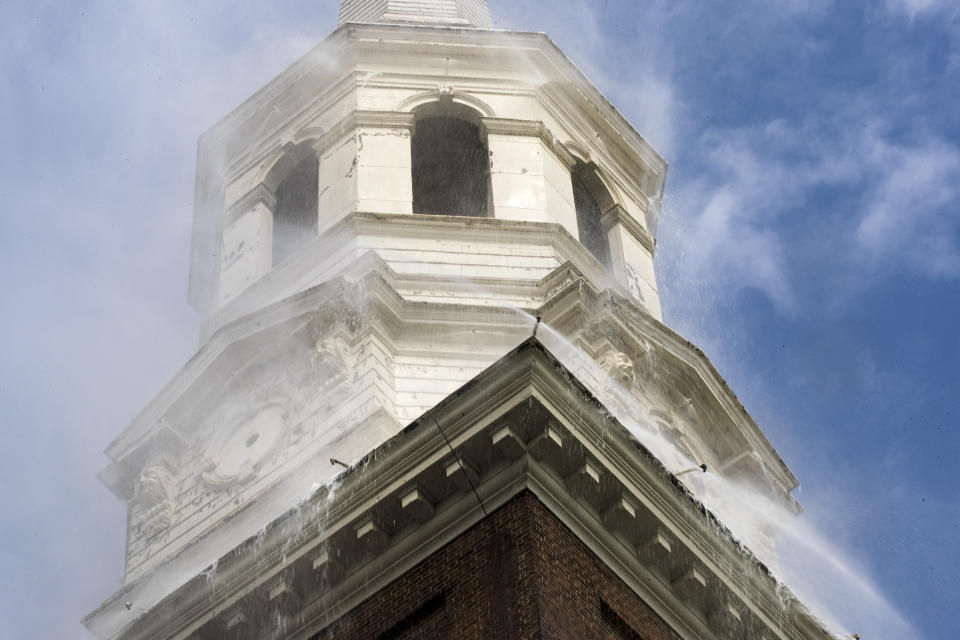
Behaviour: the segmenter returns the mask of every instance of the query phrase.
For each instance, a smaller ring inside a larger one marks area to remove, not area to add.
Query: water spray
[[[708,468],[706,464],[701,464],[701,465],[678,472],[673,475],[678,477],[687,474],[698,471],[702,471],[703,473],[707,472]]]

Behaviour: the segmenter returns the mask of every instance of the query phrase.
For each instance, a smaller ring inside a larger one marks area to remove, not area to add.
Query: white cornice
[[[242,196],[235,202],[231,204],[226,213],[224,224],[228,224],[242,214],[262,202],[268,208],[272,210],[276,203],[276,196],[263,182],[258,182],[252,189]]]
[[[513,136],[532,137],[538,137],[546,148],[552,151],[559,161],[568,168],[576,166],[576,159],[542,121],[537,121],[517,119],[495,118],[481,118],[486,134]]]
[[[307,638],[417,564],[485,516],[472,492],[426,472],[450,459],[449,445],[462,456],[480,451],[475,488],[488,513],[525,489],[534,493],[566,526],[685,639],[760,637],[785,640],[826,639],[828,635],[810,615],[657,460],[622,428],[568,371],[534,340],[529,340],[343,474],[334,495],[320,491],[310,500],[324,507],[300,506],[218,561],[213,586],[201,574],[159,603],[146,603],[148,611],[116,626],[125,600],[137,601],[140,583],[131,584],[84,621],[103,638],[185,638],[193,633],[214,630],[221,613],[240,606],[256,609],[259,593],[286,574],[316,571],[313,559],[320,551],[334,549],[347,564],[342,580],[328,581],[329,591],[306,595],[302,626],[288,629],[287,638]],[[399,494],[426,477],[437,477],[440,484],[425,487],[439,502],[426,521],[385,531],[384,545],[371,556],[358,555],[354,524],[370,518],[383,521],[398,517]],[[673,540],[667,565],[634,546],[651,527],[665,529]],[[707,578],[701,606],[686,602],[678,572],[691,565]],[[596,491],[574,491],[567,474],[588,459],[602,481]],[[629,495],[639,512],[615,523],[603,521],[611,496]],[[721,605],[734,605],[743,620],[735,630],[712,625],[709,613]],[[495,442],[506,424],[514,444],[506,449]],[[544,429],[551,429],[550,441],[542,444]]]
[[[347,24],[340,27],[325,40],[213,126],[201,139],[202,144],[208,139],[219,138],[236,127],[236,121],[248,118],[316,68],[324,69],[324,75],[332,79],[339,77],[342,83],[346,74],[330,69],[331,60],[354,57],[358,52],[347,52],[352,47],[374,47],[378,49],[393,46],[427,45],[432,48],[448,46],[460,49],[467,47],[481,51],[486,49],[505,52],[511,50],[540,53],[541,61],[574,86],[586,97],[620,140],[631,148],[637,159],[644,163],[648,173],[659,177],[658,192],[662,190],[662,182],[666,175],[666,162],[587,78],[546,35],[538,33],[432,27],[412,27],[400,25],[361,24]]]
[[[615,204],[608,209],[603,215],[601,221],[605,229],[609,229],[616,225],[621,225],[629,233],[645,248],[649,251],[652,257],[655,250],[655,240],[652,235],[621,206]]]

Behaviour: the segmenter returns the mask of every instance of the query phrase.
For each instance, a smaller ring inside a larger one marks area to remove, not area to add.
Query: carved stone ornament
[[[349,351],[342,339],[336,338],[319,339],[315,347],[313,357],[314,367],[318,373],[328,378],[341,377],[343,382],[350,384],[354,381],[355,373],[355,359]]]
[[[625,353],[609,348],[603,352],[598,360],[599,367],[608,374],[612,380],[625,387],[629,387],[633,384],[635,377],[635,369],[633,361]]]
[[[560,282],[560,283],[551,288],[544,298],[545,301],[549,301],[558,294],[574,283],[574,278],[569,275]]]
[[[208,471],[202,472],[202,478],[207,485],[213,488],[226,488],[243,484],[252,478],[255,474],[254,464],[248,460],[243,462],[239,468],[230,470],[236,472],[225,471],[219,458],[214,457],[209,460]]]
[[[645,304],[645,299],[642,292],[641,279],[636,271],[629,263],[626,267],[626,276],[628,289],[631,295],[641,302]]]
[[[210,487],[220,489],[244,484],[255,478],[259,470],[269,456],[281,442],[286,424],[286,411],[280,402],[272,401],[242,412],[236,411],[227,418],[227,423],[233,425],[225,436],[211,442],[206,469],[201,475],[202,480]]]
[[[161,464],[149,467],[140,474],[135,484],[133,502],[141,509],[140,522],[141,532],[148,536],[164,531],[173,524],[176,504],[177,486],[177,481],[176,477],[169,467]]]

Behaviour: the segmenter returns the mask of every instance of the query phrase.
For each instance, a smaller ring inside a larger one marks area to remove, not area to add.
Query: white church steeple
[[[384,23],[429,24],[486,28],[492,28],[492,20],[485,0],[342,0],[339,16],[339,23]]]
[[[663,325],[654,262],[656,217],[668,164],[544,34],[495,30],[485,0],[342,0],[337,31],[203,134],[198,151],[190,301],[204,312],[198,353],[110,445],[101,478],[129,507],[124,586],[84,621],[93,634],[108,640],[395,637],[396,624],[372,634],[340,634],[330,625],[438,548],[487,515],[484,502],[512,499],[514,491],[540,491],[595,549],[605,548],[638,590],[678,625],[693,621],[681,637],[822,637],[783,629],[781,618],[766,618],[781,602],[766,573],[757,578],[763,606],[741,606],[743,554],[722,540],[713,543],[739,565],[703,545],[720,530],[665,471],[704,464],[716,475],[756,487],[792,508],[796,479],[701,351]],[[675,459],[666,468],[617,424],[617,414],[652,432]],[[538,330],[569,354],[567,368],[529,337]],[[682,510],[695,524],[662,523],[661,516]],[[692,592],[703,612],[688,612]]]

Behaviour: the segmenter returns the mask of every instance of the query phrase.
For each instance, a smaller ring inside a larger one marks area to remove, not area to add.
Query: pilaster
[[[230,208],[223,222],[221,247],[220,305],[230,300],[270,270],[272,265],[272,245],[273,211],[276,201],[275,196],[265,185],[259,184]]]
[[[630,293],[642,303],[656,319],[662,320],[662,315],[654,268],[654,255],[655,241],[648,231],[619,204],[614,204],[603,214],[602,223],[607,235],[610,249],[611,267],[617,279],[625,284]]]
[[[356,112],[357,131],[357,211],[376,213],[388,213],[411,214],[413,210],[411,139],[414,126],[414,114],[383,112]]]
[[[559,223],[576,238],[578,230],[569,166],[556,152],[553,136],[541,122],[495,118],[482,118],[491,160],[491,185],[494,217],[500,219]]]
[[[339,138],[332,135],[323,141],[320,163],[319,197],[320,209],[320,231],[327,229],[352,212],[412,214],[412,199],[411,140],[414,124],[414,115],[405,113],[365,111],[355,111],[333,130],[340,133]]]

